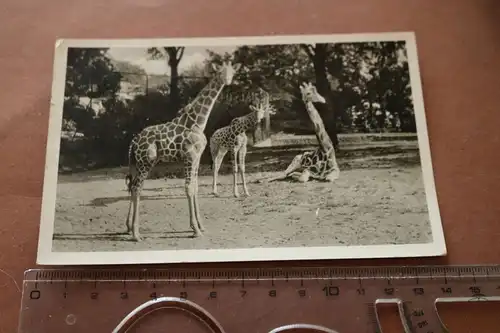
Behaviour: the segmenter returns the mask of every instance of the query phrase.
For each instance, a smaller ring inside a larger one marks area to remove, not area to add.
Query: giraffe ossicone
[[[250,196],[248,189],[245,172],[245,161],[247,150],[248,139],[246,132],[260,123],[267,113],[272,115],[276,113],[275,109],[267,102],[260,102],[257,106],[249,105],[251,112],[243,116],[235,118],[227,126],[217,129],[210,138],[210,150],[212,158],[213,180],[213,188],[212,193],[218,197],[217,185],[218,175],[222,161],[229,151],[231,155],[233,170],[233,193],[235,197],[239,197],[238,186],[238,171],[240,175],[245,196]]]
[[[128,153],[129,157],[129,172],[126,177],[126,182],[130,197],[129,206],[126,223],[128,233],[132,233],[133,239],[137,241],[141,240],[139,229],[139,218],[140,198],[144,182],[155,165],[160,162],[182,162],[184,166],[185,188],[189,212],[190,226],[194,233],[194,237],[202,236],[204,228],[199,207],[198,190],[198,172],[201,156],[207,144],[207,140],[204,131],[209,117],[214,105],[224,86],[231,84],[235,73],[239,70],[241,64],[234,64],[230,61],[226,61],[219,65],[215,64],[211,67],[216,71],[213,77],[209,82],[188,105],[179,110],[178,115],[172,120],[166,123],[146,127],[133,138],[130,144]]]
[[[336,158],[334,146],[328,134],[325,129],[322,119],[313,103],[326,103],[325,98],[318,92],[316,87],[311,82],[303,82],[299,86],[304,103],[310,119],[313,124],[319,147],[314,150],[304,152],[295,156],[285,171],[278,176],[262,180],[262,181],[267,182],[283,179],[290,177],[300,182],[306,182],[312,179],[323,181],[332,182],[340,177],[340,172]]]

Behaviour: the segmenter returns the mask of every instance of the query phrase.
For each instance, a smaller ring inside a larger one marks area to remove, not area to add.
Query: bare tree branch
[[[182,59],[185,49],[185,47],[179,47],[178,50],[177,56],[177,60],[180,61]]]

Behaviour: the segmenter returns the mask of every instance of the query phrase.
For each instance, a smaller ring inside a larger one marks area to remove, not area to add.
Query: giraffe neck
[[[239,133],[243,133],[256,126],[258,122],[257,114],[258,113],[254,111],[248,114],[237,118],[232,122],[231,126],[235,132]]]
[[[204,131],[210,114],[218,97],[220,94],[225,84],[220,77],[216,76],[203,88],[189,106],[184,108],[178,118],[179,123],[183,124],[189,128],[198,127],[200,131]]]
[[[312,102],[308,101],[306,104],[306,108],[310,118],[314,126],[315,133],[319,143],[322,149],[327,153],[328,153],[334,150],[334,147],[331,139],[325,129],[324,124],[317,110],[314,106]]]

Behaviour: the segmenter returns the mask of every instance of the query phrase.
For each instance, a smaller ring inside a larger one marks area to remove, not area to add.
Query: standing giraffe
[[[244,194],[249,197],[245,174],[245,159],[247,151],[247,145],[248,139],[246,132],[260,123],[267,113],[271,114],[275,114],[274,108],[268,103],[260,101],[257,107],[249,105],[252,112],[246,115],[239,117],[233,119],[228,126],[220,128],[214,132],[210,139],[210,149],[213,162],[213,194],[218,197],[217,188],[217,178],[220,167],[224,157],[230,150],[233,167],[233,192],[235,197],[239,197],[237,182],[238,168],[241,176]]]
[[[129,147],[129,174],[125,177],[130,197],[129,209],[126,224],[128,233],[132,232],[134,241],[140,241],[139,224],[139,203],[143,184],[153,167],[159,162],[167,162],[180,161],[184,163],[185,189],[188,202],[190,221],[190,225],[194,232],[194,237],[202,236],[203,226],[199,212],[198,193],[198,170],[201,156],[207,144],[207,140],[204,134],[204,130],[211,111],[220,93],[225,85],[230,85],[235,72],[240,68],[240,64],[232,64],[229,60],[220,66],[214,64],[215,75],[209,83],[204,87],[193,101],[179,111],[179,115],[169,122],[162,124],[147,127],[134,137]]]
[[[315,86],[310,83],[304,83],[299,87],[309,116],[314,126],[316,136],[320,146],[314,150],[305,152],[294,157],[292,161],[285,171],[279,176],[263,180],[267,182],[290,177],[301,182],[307,182],[310,178],[322,181],[327,181],[331,182],[339,178],[340,171],[336,159],[335,149],[333,144],[325,129],[324,124],[318,112],[312,103],[326,103],[325,98],[319,94]]]

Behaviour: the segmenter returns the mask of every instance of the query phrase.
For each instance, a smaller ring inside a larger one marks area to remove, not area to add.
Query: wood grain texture
[[[500,186],[499,124],[500,52],[500,1],[484,0],[367,0],[347,1],[325,0],[190,0],[150,0],[66,1],[4,0],[0,5],[0,69],[1,75],[0,104],[0,199],[0,268],[21,284],[23,271],[35,265],[49,109],[54,43],[56,38],[114,38],[185,37],[252,35],[411,31],[416,32],[428,125],[438,196],[449,254],[446,258],[430,259],[340,262],[334,264],[409,264],[418,263],[441,264],[483,264],[500,262],[500,200],[498,194]],[[0,272],[0,332],[15,332],[17,328],[20,294],[12,280]]]

